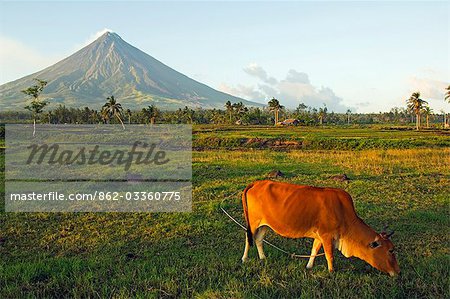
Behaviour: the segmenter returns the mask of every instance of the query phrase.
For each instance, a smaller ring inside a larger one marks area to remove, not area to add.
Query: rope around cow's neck
[[[263,242],[279,251],[284,253],[288,255],[292,258],[307,258],[321,256],[325,255],[325,253],[322,253],[314,255],[299,255],[294,253],[290,253],[287,251],[275,245],[264,239],[263,238]],[[234,218],[222,207],[222,203],[224,202],[226,198],[220,203],[219,207],[224,213],[226,215],[234,222],[244,230],[247,231],[247,229],[240,223]]]

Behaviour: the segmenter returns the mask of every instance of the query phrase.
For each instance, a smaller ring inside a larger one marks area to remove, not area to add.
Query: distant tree
[[[128,117],[128,124],[131,124],[131,119],[132,113],[130,109],[128,109],[126,110],[126,114]]]
[[[447,101],[450,103],[450,86],[449,84],[446,88],[445,99]],[[445,128],[447,124],[446,115],[445,111],[443,111],[444,117],[444,128]]]
[[[175,121],[177,123],[181,123],[183,122],[184,114],[182,109],[180,108],[178,109],[177,109],[174,115]]]
[[[424,106],[422,110],[424,115],[426,116],[426,127],[429,128],[429,117],[433,112],[433,110],[427,105],[425,106]]]
[[[97,111],[98,110],[91,110],[90,118],[92,123],[94,123],[94,124],[99,122],[100,121],[100,117]]]
[[[279,112],[284,108],[277,99],[273,97],[268,103],[269,107],[269,111],[274,113],[275,119],[275,124],[273,125],[277,125],[279,121]]]
[[[46,116],[48,123],[51,124],[52,122],[53,115],[52,111],[48,111],[45,116]]]
[[[446,116],[446,112],[442,109],[442,110],[439,111],[443,114],[443,128],[446,128],[447,122]]]
[[[222,123],[223,119],[223,116],[220,110],[213,109],[211,112],[209,121],[210,121],[214,124],[218,124]]]
[[[324,103],[324,107],[319,108],[318,116],[320,125],[323,125],[323,122],[326,116],[328,110],[325,104]]]
[[[41,93],[47,84],[49,82],[35,78],[34,80],[38,83],[26,89],[21,91],[23,93],[30,97],[31,97],[31,103],[24,108],[32,112],[33,122],[33,137],[35,137],[36,127],[36,119],[43,111],[43,110],[48,103],[47,101],[40,101],[39,97]]]
[[[91,123],[91,109],[90,111],[89,107],[84,107],[83,111],[82,112],[82,118],[81,116],[82,123],[88,124]]]
[[[302,103],[300,103],[296,109],[296,112],[299,113],[305,112],[305,110],[309,107],[306,104]]]
[[[153,105],[151,105],[147,107],[149,108],[144,108],[143,111],[148,119],[150,120],[150,124],[155,124],[156,118],[159,117],[160,113],[159,109],[155,108],[157,107]]]
[[[102,106],[102,115],[105,120],[109,121],[112,117],[116,117],[120,122],[125,131],[125,127],[122,120],[123,114],[123,109],[120,103],[118,103],[114,97],[115,96],[111,96],[107,98],[107,102]]]
[[[268,117],[270,120],[270,115],[265,112],[264,112],[258,107],[256,108],[250,108],[248,112],[246,113],[244,118],[246,123],[258,125],[264,124],[268,124]]]
[[[346,112],[347,116],[347,123],[349,126],[350,122],[351,111],[349,108]]]
[[[228,100],[225,104],[226,111],[228,112],[229,116],[229,121],[231,125],[232,122],[232,116],[234,111],[232,103],[229,101]]]
[[[240,102],[232,105],[233,108],[239,120],[241,120],[242,116],[245,115],[246,112],[248,112],[248,108],[241,102]]]
[[[183,118],[186,119],[187,122],[191,124],[194,122],[194,118],[195,112],[194,110],[189,108],[190,107],[185,106],[185,107],[182,111]]]
[[[411,96],[407,101],[408,108],[409,110],[414,112],[416,116],[416,129],[418,130],[420,129],[421,119],[421,113],[424,106],[424,105],[428,103],[424,100],[420,98],[420,92],[414,92]]]

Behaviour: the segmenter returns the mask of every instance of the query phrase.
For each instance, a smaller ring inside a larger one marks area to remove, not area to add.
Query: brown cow
[[[310,237],[314,239],[311,256],[307,265],[308,269],[312,268],[315,256],[323,244],[329,271],[333,271],[333,246],[340,250],[344,256],[349,257],[355,256],[367,262],[374,267],[393,276],[401,272],[395,256],[393,243],[388,238],[393,234],[377,233],[360,219],[356,214],[351,196],[343,190],[332,188],[322,188],[284,183],[265,180],[250,184],[244,191],[242,197],[243,206],[247,227],[246,243],[242,262],[247,261],[249,248],[253,242],[253,235],[260,259],[265,259],[262,244],[263,239],[268,227],[283,237],[294,238]]]

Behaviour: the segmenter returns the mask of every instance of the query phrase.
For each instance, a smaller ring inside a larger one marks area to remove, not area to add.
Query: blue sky
[[[0,6],[0,84],[14,80],[50,65],[80,49],[105,29],[111,29],[128,42],[173,68],[211,87],[251,100],[263,102],[275,95],[287,107],[294,107],[303,102],[310,106],[320,107],[326,104],[330,110],[343,111],[349,108],[354,111],[369,112],[389,111],[393,106],[405,106],[405,100],[412,92],[419,90],[435,111],[450,110],[450,105],[443,102],[444,87],[450,83],[450,7],[448,2],[213,2],[23,2],[2,2]]]

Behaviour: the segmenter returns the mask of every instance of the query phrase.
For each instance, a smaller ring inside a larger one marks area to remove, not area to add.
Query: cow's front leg
[[[248,257],[249,248],[250,248],[249,242],[248,235],[249,234],[245,233],[245,246],[244,253],[242,257],[242,261],[243,263],[247,261]]]
[[[311,255],[309,259],[308,263],[306,267],[307,269],[311,269],[313,266],[315,258],[315,254],[316,256],[322,246],[322,242],[318,239],[314,239],[314,241],[311,252]]]
[[[259,227],[256,231],[254,238],[255,242],[258,252],[259,258],[262,260],[266,258],[266,257],[263,250],[263,240],[268,227],[264,226],[263,227]]]

